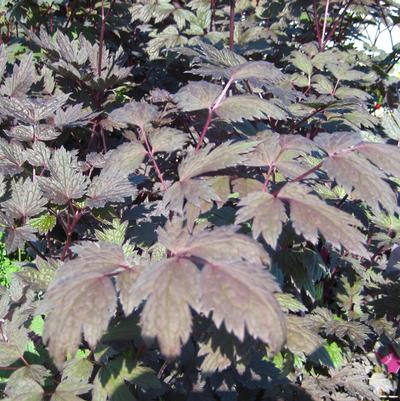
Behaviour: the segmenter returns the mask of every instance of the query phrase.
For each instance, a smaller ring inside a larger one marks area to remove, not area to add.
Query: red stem
[[[217,0],[211,0],[211,5],[210,3],[211,11],[210,25],[209,29],[210,31],[214,31],[215,29],[215,19],[217,3]]]
[[[326,0],[326,4],[325,8],[323,25],[322,30],[321,38],[320,39],[319,46],[321,51],[324,51],[326,42],[325,40],[325,36],[327,23],[329,10],[330,0]]]
[[[267,188],[272,174],[275,169],[275,167],[272,163],[269,167],[265,180],[262,190],[262,192],[266,192],[266,190]]]
[[[207,119],[204,125],[198,142],[195,149],[197,151],[199,150],[203,142],[209,127],[212,120],[212,115],[214,111],[218,108],[224,98],[225,98],[226,94],[230,87],[234,79],[231,77],[228,81],[227,83],[220,94],[211,106],[209,107]]]
[[[234,20],[235,16],[235,0],[230,0],[230,14],[229,33],[229,46],[230,50],[232,50],[234,45],[234,38],[235,22]]]
[[[295,178],[289,182],[288,183],[291,183],[300,181],[307,177],[309,175],[313,173],[320,168],[323,162],[323,160],[316,165],[308,170],[304,173]],[[273,193],[273,197],[274,195],[276,197],[282,189],[287,183],[286,184],[281,187]]]
[[[326,38],[324,42],[324,46],[329,42],[336,31],[336,30],[338,26],[343,20],[348,8],[351,4],[353,1],[354,0],[349,0],[349,1],[346,5],[342,13],[336,20],[333,24],[331,29]]]
[[[317,42],[320,43],[321,41],[321,35],[319,18],[316,0],[313,0],[313,6],[314,22],[314,26],[316,33],[317,38]]]
[[[168,190],[167,189],[167,186],[163,178],[163,176],[155,159],[153,151],[149,142],[147,138],[147,136],[143,128],[141,126],[139,129],[140,135],[145,146],[148,155],[153,165],[159,180],[162,186],[164,191]]]
[[[195,149],[197,151],[199,150],[203,142],[209,127],[212,120],[213,109],[209,108],[208,113],[207,119],[204,125],[198,142]]]
[[[106,21],[105,17],[104,8],[104,0],[102,0],[101,5],[101,25],[99,43],[98,64],[98,74],[99,78],[101,76],[102,64],[103,49],[104,39]]]
[[[291,182],[296,182],[300,181],[316,171],[320,168],[323,162],[323,160],[316,165],[308,170],[304,173],[293,179]]]
[[[73,218],[72,222],[70,222],[69,214],[67,211],[67,217],[68,221],[67,226],[67,239],[61,255],[61,261],[65,260],[66,255],[70,248],[72,243],[72,235],[77,224],[82,216],[82,212],[76,211]]]

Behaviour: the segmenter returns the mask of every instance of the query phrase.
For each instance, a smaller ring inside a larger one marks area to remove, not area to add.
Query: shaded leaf
[[[80,342],[82,332],[89,345],[93,347],[106,329],[110,319],[115,311],[117,299],[114,287],[110,277],[125,269],[126,263],[121,247],[107,243],[100,242],[94,243],[88,242],[76,247],[78,257],[67,262],[58,269],[55,277],[46,292],[44,301],[40,311],[48,313],[45,325],[44,339],[48,344],[48,349],[59,366],[63,361],[66,353],[75,354]],[[75,280],[79,275],[79,283]]]
[[[176,258],[171,258],[151,265],[144,269],[138,278],[131,296],[131,305],[139,305],[143,299],[147,299],[141,317],[142,335],[146,338],[157,338],[162,353],[168,357],[175,357],[179,355],[183,344],[187,342],[191,333],[192,319],[190,306],[198,310],[199,286],[199,272],[196,266],[188,260]]]
[[[281,201],[268,193],[264,192],[254,192],[249,194],[241,200],[238,206],[241,207],[237,213],[235,222],[238,224],[243,223],[249,220],[253,219],[252,230],[254,239],[257,239],[261,232],[266,242],[275,248],[280,234],[282,230],[282,225],[286,222],[287,218],[285,207]]]

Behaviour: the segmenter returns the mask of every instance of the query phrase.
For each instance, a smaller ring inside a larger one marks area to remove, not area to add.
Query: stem
[[[281,187],[272,193],[272,195],[276,197],[282,189],[286,184],[300,181],[307,177],[309,175],[313,173],[320,168],[323,162],[323,160],[316,165],[308,170],[304,173],[295,178],[291,181],[286,183]]]
[[[326,45],[325,38],[326,28],[327,24],[329,8],[330,0],[326,0],[326,4],[325,9],[324,18],[322,31],[320,43],[320,49],[322,52],[325,48],[325,43]]]
[[[101,76],[102,64],[103,49],[104,39],[106,21],[105,17],[104,8],[104,0],[102,0],[101,5],[101,25],[99,43],[98,64],[98,74],[99,78]]]
[[[262,192],[266,192],[266,190],[267,188],[272,174],[275,169],[275,167],[272,163],[269,167],[265,180],[262,190]]]
[[[69,221],[67,224],[67,239],[61,255],[61,261],[65,260],[66,255],[70,248],[72,243],[72,235],[77,224],[82,216],[82,212],[76,211],[73,218],[72,222]],[[67,212],[68,220],[70,220],[69,215]]]
[[[293,126],[291,128],[291,133],[303,123],[305,122],[312,117],[318,113],[324,110],[330,106],[323,106],[321,107],[316,109],[311,113],[307,116],[305,117]]]
[[[212,119],[212,116],[213,112],[211,108],[209,108],[208,113],[207,119],[204,125],[198,142],[195,149],[197,151],[199,150],[203,142],[208,129]]]
[[[337,28],[340,22],[340,24],[341,24],[347,11],[348,7],[352,4],[353,0],[350,0],[346,5],[342,13],[336,20],[333,24],[331,29],[326,38],[324,42],[324,46],[330,41]]]
[[[337,79],[337,81],[334,88],[332,92],[333,97],[334,96],[336,95],[336,91],[337,91],[340,80],[341,79]]]
[[[210,3],[211,11],[210,25],[209,29],[210,31],[214,31],[215,29],[215,19],[217,3],[217,0],[211,0],[211,5]]]
[[[345,194],[337,204],[336,206],[339,208],[341,208],[347,199],[348,198],[348,194]]]
[[[235,0],[230,0],[230,14],[229,33],[229,47],[231,51],[233,49],[234,41],[234,37],[235,23],[234,19],[235,15]]]
[[[166,360],[161,367],[158,373],[157,374],[157,378],[160,379],[161,379],[164,372],[168,365],[168,361]]]
[[[142,126],[141,128],[140,126],[139,131],[140,135],[147,151],[147,153],[153,165],[159,180],[162,186],[164,191],[168,190],[167,189],[167,186],[163,178],[163,176],[155,159],[153,151],[147,138],[147,136]]]
[[[318,12],[316,0],[313,0],[313,7],[314,21],[314,25],[316,32],[317,39],[318,43],[321,43],[321,38],[320,25]]]
[[[30,365],[26,359],[25,359],[23,355],[21,355],[20,358],[24,364],[28,367],[30,367]]]
[[[296,182],[300,181],[305,178],[309,175],[313,173],[320,168],[323,162],[324,161],[320,161],[318,164],[308,170],[304,173],[293,179],[291,182]]]
[[[199,150],[203,142],[209,127],[212,120],[212,116],[213,112],[217,109],[222,101],[225,97],[227,92],[233,81],[233,78],[231,77],[216,100],[214,101],[213,105],[209,107],[209,109],[207,119],[204,125],[198,142],[195,149],[197,151]]]

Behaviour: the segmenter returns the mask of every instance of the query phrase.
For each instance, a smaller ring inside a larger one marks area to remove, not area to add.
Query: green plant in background
[[[7,254],[6,248],[3,240],[4,238],[3,234],[1,234],[0,239],[0,285],[5,287],[9,287],[13,273],[17,272],[21,269],[17,263],[22,262],[23,257],[22,256],[22,251],[20,250],[18,251],[19,259],[17,260],[10,259],[10,258]]]

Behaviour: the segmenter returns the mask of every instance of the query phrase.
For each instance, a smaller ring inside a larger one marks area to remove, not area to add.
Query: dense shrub
[[[397,77],[389,74],[399,59],[398,47],[387,55],[372,47],[357,51],[354,44],[367,24],[385,24],[390,31],[399,20],[399,5],[393,0],[321,0],[159,1],[24,1],[2,2],[0,114],[1,222],[8,254],[23,250],[31,260],[13,278],[9,289],[2,289],[0,304],[1,331],[0,360],[4,397],[10,401],[145,400],[376,400],[397,391],[400,286],[395,247],[400,238],[398,196],[400,173],[400,120]],[[383,106],[383,118],[375,112]]]

